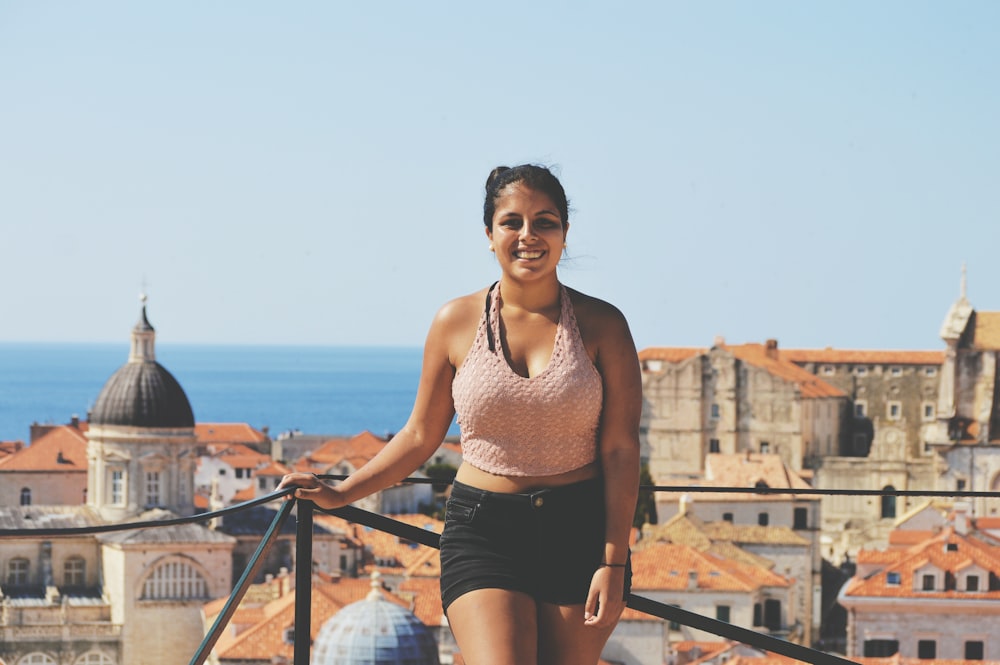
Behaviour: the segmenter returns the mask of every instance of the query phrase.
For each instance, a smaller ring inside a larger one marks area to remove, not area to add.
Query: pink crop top
[[[550,362],[543,372],[531,378],[522,377],[511,369],[497,340],[501,340],[499,320],[500,294],[499,283],[492,291],[491,303],[484,315],[471,348],[453,380],[452,393],[461,433],[461,446],[464,460],[476,467],[493,474],[512,476],[542,476],[559,474],[585,466],[597,458],[597,433],[603,398],[603,380],[589,357],[580,334],[569,294],[564,286],[560,285],[561,312]]]

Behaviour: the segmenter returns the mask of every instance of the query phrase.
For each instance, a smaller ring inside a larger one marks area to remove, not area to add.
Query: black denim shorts
[[[442,603],[445,611],[456,598],[470,591],[486,588],[498,588],[526,593],[538,601],[562,605],[586,603],[593,574],[603,560],[605,540],[605,515],[603,482],[600,478],[523,494],[503,494],[478,489],[456,481],[446,506],[445,523],[440,541]],[[625,572],[624,598],[628,596],[631,584],[630,560]]]

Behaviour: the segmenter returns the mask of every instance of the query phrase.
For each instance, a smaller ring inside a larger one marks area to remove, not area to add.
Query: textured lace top
[[[483,316],[470,351],[454,377],[452,391],[460,428],[463,459],[477,468],[497,475],[520,476],[542,476],[559,474],[585,466],[597,458],[597,432],[603,399],[603,380],[589,357],[580,334],[569,294],[564,286],[560,285],[561,311],[550,361],[545,370],[532,378],[522,377],[511,368],[503,353],[499,326],[500,293],[498,284],[493,290],[490,306]],[[494,341],[494,351],[490,350],[488,328]]]

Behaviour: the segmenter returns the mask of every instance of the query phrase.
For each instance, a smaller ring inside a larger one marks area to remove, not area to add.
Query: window
[[[753,626],[758,627],[763,625],[763,605],[760,603],[755,603],[753,607]]]
[[[227,470],[224,468],[220,468],[219,471],[219,475],[222,476],[223,476],[227,475]]]
[[[680,622],[673,620],[669,620],[669,630],[673,631],[677,631],[681,630],[681,626]],[[680,605],[672,604],[668,606],[680,609]]]
[[[110,473],[110,503],[114,505],[120,505],[124,503],[125,486],[124,488],[125,477],[124,470],[120,469],[113,469]]]
[[[835,372],[835,368],[831,365],[824,365],[821,370],[822,374],[827,375],[833,375]]]
[[[935,588],[935,576],[931,574],[924,574],[922,577],[922,591],[933,591]]]
[[[235,471],[235,477],[238,479],[242,479],[244,476],[244,469],[242,468],[236,468]]]
[[[107,654],[95,651],[91,651],[77,659],[74,665],[114,665],[114,660]]]
[[[146,474],[146,506],[160,506],[160,475],[159,471],[148,471]]]
[[[935,420],[936,416],[936,411],[934,403],[930,402],[924,402],[922,406],[922,417],[924,421],[931,421]]]
[[[888,657],[896,654],[899,650],[899,645],[898,640],[886,639],[873,639],[864,641],[863,650],[864,657]]]
[[[64,563],[63,585],[71,587],[82,587],[85,583],[85,579],[86,561],[81,557],[75,556],[67,559]]]
[[[20,506],[27,506],[31,505],[31,489],[27,487],[23,487],[20,492]]]
[[[267,489],[266,481],[266,477],[259,477],[258,480],[258,487],[263,490]]]
[[[887,573],[887,584],[891,586],[898,586],[901,582],[901,574],[897,571],[891,571]]]
[[[864,400],[856,400],[854,404],[854,416],[857,418],[863,418],[867,416],[867,402]]]
[[[975,575],[968,575],[966,578],[966,591],[974,592],[979,591],[979,576]]]
[[[762,454],[768,454],[770,451],[770,445],[768,441],[759,441],[759,452]]]
[[[156,567],[143,583],[142,600],[193,599],[207,598],[208,594],[207,584],[204,579],[193,566],[181,561],[169,561]]]
[[[855,374],[859,376],[863,376],[867,374],[868,367],[864,366],[857,366],[855,369]]]
[[[719,439],[713,438],[709,440],[709,453],[720,453],[720,443]]]
[[[284,628],[283,635],[283,641],[287,644],[294,645],[295,641],[295,630],[294,626]]]
[[[776,631],[782,628],[781,604],[780,600],[774,599],[766,599],[764,603],[764,625],[768,630]]]
[[[891,366],[890,371],[891,376],[901,376],[902,374],[902,368],[900,367],[892,367]]]
[[[712,403],[710,409],[710,416],[712,419],[716,419],[720,418],[720,406],[716,403]]]
[[[888,401],[887,404],[887,418],[890,420],[898,420],[901,418],[902,408],[902,404],[898,401]]]
[[[21,660],[17,661],[18,665],[56,665],[56,660],[46,653],[39,652],[35,652],[24,656]]]
[[[964,656],[965,660],[983,660],[984,656],[984,645],[983,641],[977,640],[972,640],[964,642]]]
[[[937,372],[937,368],[935,367],[926,367],[925,370],[925,375],[928,376],[936,376]]]
[[[732,523],[734,519],[734,515],[730,512],[727,512],[722,514],[722,520],[726,522]]]
[[[804,530],[808,528],[808,508],[802,507],[795,507],[793,514],[793,529],[798,530]]]
[[[726,605],[717,605],[716,608],[716,619],[728,623],[730,620],[730,606]]]
[[[919,640],[918,642],[917,657],[920,659],[936,659],[936,640]]]
[[[28,579],[30,563],[27,558],[18,557],[11,559],[8,563],[7,567],[6,584],[12,586],[23,586],[28,584]]]
[[[891,494],[886,494],[881,497],[881,518],[896,518],[896,497]],[[895,488],[890,485],[883,488],[883,492],[895,492]]]
[[[957,479],[956,482],[956,491],[965,491],[966,487],[966,480],[964,479]]]
[[[758,525],[763,526],[768,526],[769,522],[769,514],[766,512],[762,512],[758,514]]]

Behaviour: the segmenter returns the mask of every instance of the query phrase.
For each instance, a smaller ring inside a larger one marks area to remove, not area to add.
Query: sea
[[[156,358],[180,383],[189,399],[197,422],[245,422],[258,429],[267,428],[272,439],[286,432],[348,437],[366,430],[382,436],[398,431],[405,423],[414,402],[421,366],[421,348],[274,346],[173,345],[157,343]],[[0,441],[17,440],[28,442],[31,424],[66,424],[75,416],[84,421],[107,379],[128,360],[129,344],[0,343]],[[457,425],[453,423],[449,434],[458,435]]]

